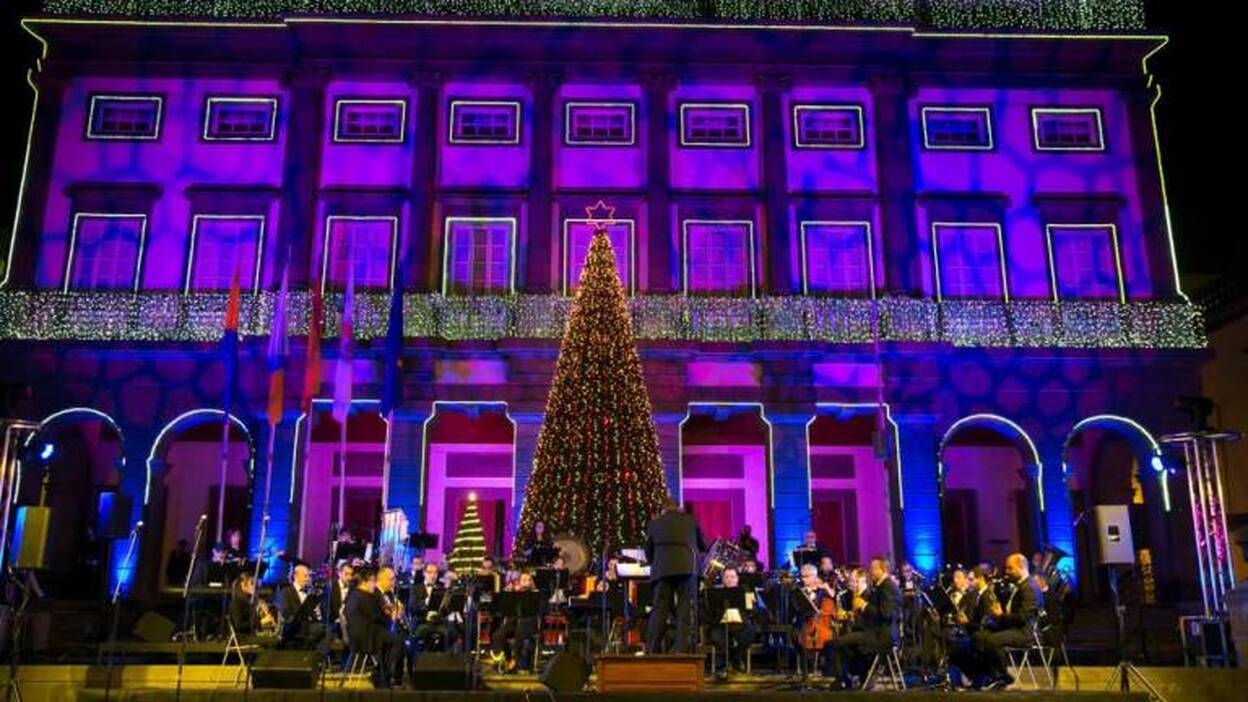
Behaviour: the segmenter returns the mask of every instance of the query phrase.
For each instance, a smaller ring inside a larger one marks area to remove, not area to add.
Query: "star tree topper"
[[[614,206],[610,206],[600,199],[594,205],[585,207],[586,216],[589,223],[600,229],[605,227],[605,225],[612,224],[616,221],[614,217],[616,209]]]

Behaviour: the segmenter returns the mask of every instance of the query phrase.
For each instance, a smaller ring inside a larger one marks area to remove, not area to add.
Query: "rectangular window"
[[[338,99],[335,104],[334,142],[351,143],[402,143],[405,139],[405,129],[407,106],[407,101],[402,99]]]
[[[195,215],[192,220],[188,265],[184,287],[185,292],[224,290],[230,289],[236,269],[243,288],[259,289],[265,225],[265,218],[261,215]]]
[[[393,265],[398,243],[398,218],[393,216],[330,216],[326,219],[322,266],[322,288],[345,289],[349,271],[354,270],[354,283],[357,288],[390,288],[393,284]]]
[[[875,277],[872,265],[872,253],[871,230],[869,222],[843,222],[805,221],[800,224],[802,243],[803,281],[805,294],[875,294]]]
[[[141,265],[146,233],[147,218],[145,214],[80,213],[74,214],[63,287],[64,290],[137,290],[141,279]]]
[[[585,102],[574,102],[570,101],[565,104],[565,140],[567,144],[584,145],[632,145],[635,141],[635,106],[631,103]]]
[[[750,109],[748,104],[714,103],[682,103],[679,107],[682,146],[707,146],[748,147],[750,143]]]
[[[444,268],[443,294],[507,294],[514,291],[514,243],[516,232],[516,219],[507,217],[447,217],[445,225]]]
[[[1000,224],[991,223],[949,223],[937,222],[932,224],[937,299],[952,298],[976,298],[1009,300],[1007,277],[1002,248],[1003,244]]]
[[[925,148],[932,150],[991,150],[993,146],[991,115],[988,107],[923,107],[921,113]]]
[[[450,125],[449,138],[451,143],[484,144],[517,144],[520,140],[520,103],[515,101],[481,101],[455,100],[450,103]]]
[[[1039,151],[1105,151],[1101,112],[1099,108],[1033,108],[1031,112],[1032,116],[1035,148]]]
[[[856,149],[865,147],[863,112],[862,107],[855,105],[826,105],[800,104],[793,107],[795,146],[799,148],[837,148]]]
[[[564,293],[569,294],[579,287],[579,280],[597,227],[593,221],[582,219],[566,219],[564,225]],[[630,220],[616,220],[603,225],[607,232],[613,251],[620,282],[626,292],[630,294],[633,290],[632,263],[633,255],[634,221]]]
[[[209,97],[206,102],[203,137],[207,141],[273,141],[276,135],[277,98],[227,97]]]
[[[685,220],[683,224],[685,257],[685,294],[736,295],[755,295],[753,221],[731,221]]]
[[[163,104],[162,96],[146,95],[92,95],[90,100],[86,137],[90,139],[135,140],[157,140],[159,136]]]
[[[1125,291],[1115,225],[1111,224],[1059,224],[1046,226],[1049,250],[1051,282],[1055,301],[1065,299],[1118,299],[1125,302]]]

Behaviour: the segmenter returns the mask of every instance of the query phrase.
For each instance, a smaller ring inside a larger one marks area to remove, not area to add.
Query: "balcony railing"
[[[639,339],[702,342],[808,341],[853,344],[879,340],[894,342],[936,342],[968,347],[1145,348],[1195,349],[1207,345],[1199,307],[1180,301],[1011,301],[948,301],[894,297],[872,300],[810,297],[712,298],[673,296],[639,296],[629,300],[634,332]],[[0,340],[128,341],[133,342],[207,342],[220,338],[226,294],[159,292],[72,292],[0,290]],[[547,339],[561,337],[572,299],[553,295],[462,297],[408,293],[403,300],[405,337],[453,340]],[[389,298],[387,293],[359,293],[354,324],[357,339],[379,338],[386,333]],[[244,295],[239,332],[245,336],[268,335],[275,294]],[[290,334],[307,334],[309,295],[300,292],[290,295]],[[325,336],[337,335],[339,298],[332,295],[326,300]]]

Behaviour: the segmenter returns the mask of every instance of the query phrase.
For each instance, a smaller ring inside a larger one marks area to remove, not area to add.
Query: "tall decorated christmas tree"
[[[486,553],[483,529],[479,514],[478,504],[474,496],[470,496],[459,523],[452,551],[448,559],[448,568],[461,574],[473,572],[478,568]]]
[[[650,405],[624,293],[617,272],[613,250],[605,228],[599,227],[593,237],[563,338],[527,488],[518,535],[520,541],[531,535],[534,522],[543,520],[549,533],[570,533],[580,537],[593,552],[641,543],[648,520],[659,511],[667,490]]]

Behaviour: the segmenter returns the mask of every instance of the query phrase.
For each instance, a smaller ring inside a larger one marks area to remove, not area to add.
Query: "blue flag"
[[[391,295],[387,332],[384,350],[384,369],[380,411],[383,416],[388,416],[402,401],[401,373],[403,334],[403,298],[401,286],[396,285]]]

